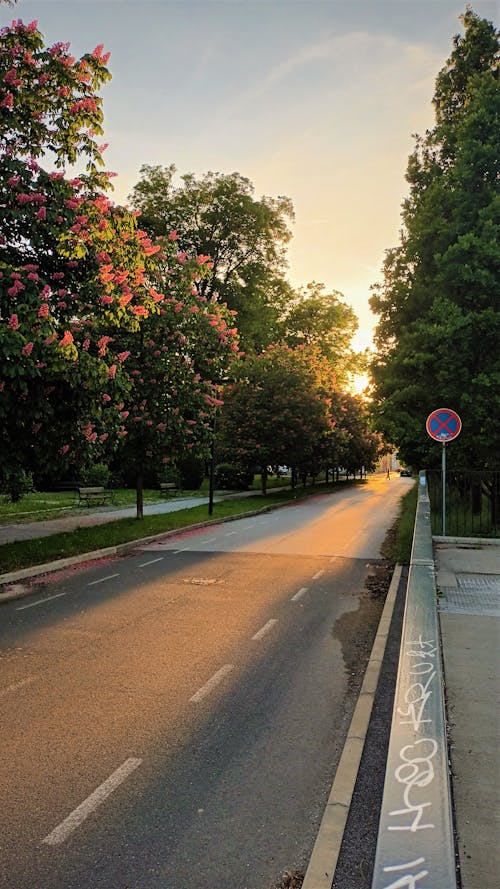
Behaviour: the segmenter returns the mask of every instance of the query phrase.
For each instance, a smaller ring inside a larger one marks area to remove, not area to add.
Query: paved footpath
[[[128,507],[102,507],[75,514],[67,515],[41,521],[12,524],[0,525],[0,545],[22,540],[35,539],[78,528],[108,523],[112,520],[136,516],[136,506]],[[208,504],[208,498],[200,497],[174,498],[160,502],[144,505],[144,515],[160,514],[198,506]],[[225,498],[216,496],[214,502]]]
[[[499,799],[500,781],[500,763],[498,752],[500,745],[499,695],[500,687],[500,540],[481,541],[466,539],[434,538],[434,552],[450,741],[452,780],[455,809],[457,841],[463,889],[499,889],[500,858],[498,851],[500,836]]]

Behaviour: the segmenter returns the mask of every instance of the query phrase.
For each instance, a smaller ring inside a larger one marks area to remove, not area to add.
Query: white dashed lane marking
[[[96,808],[102,804],[105,800],[141,763],[142,759],[129,758],[113,773],[63,821],[41,842],[52,846],[61,844]]]
[[[144,563],[138,565],[140,566],[137,567],[141,568],[146,567],[150,565],[163,560],[163,557],[158,557],[160,558],[153,559]]]
[[[260,640],[263,636],[267,634],[278,621],[277,619],[270,619],[253,637],[252,635],[252,640]]]
[[[51,596],[44,599],[21,606],[17,607],[16,610],[20,611],[40,605],[44,604],[44,603],[63,596],[67,595],[66,591],[61,593],[55,594]]]
[[[90,586],[105,582],[105,581],[113,579],[120,576],[117,572],[114,574],[110,575],[93,581],[88,583],[88,586]]]
[[[307,588],[305,587],[301,587],[295,595],[291,597],[291,601],[297,601],[307,592]]]
[[[219,684],[226,675],[234,669],[234,664],[227,664],[222,667],[189,699],[192,702],[196,703],[200,701],[211,692],[213,688]]]

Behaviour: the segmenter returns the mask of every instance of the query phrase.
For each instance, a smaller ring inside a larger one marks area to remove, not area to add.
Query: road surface
[[[4,605],[0,612],[0,788],[0,889],[260,889],[268,889],[285,869],[305,869],[347,730],[383,604],[366,593],[365,580],[376,571],[382,541],[396,514],[400,496],[412,485],[411,480],[374,478],[364,486],[319,496],[272,512],[190,532],[139,548],[125,557],[102,560],[85,568],[69,569],[36,585],[32,596]]]

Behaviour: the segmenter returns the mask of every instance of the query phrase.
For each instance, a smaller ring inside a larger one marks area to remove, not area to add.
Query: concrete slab
[[[500,761],[498,755],[500,740],[499,698],[500,686],[500,610],[500,540],[485,544],[440,542],[434,544],[437,572],[454,573],[456,583],[448,588],[439,603],[447,707],[449,724],[451,765],[457,836],[463,889],[498,889],[500,821],[499,802],[500,778]],[[485,614],[485,590],[488,594],[488,607]]]

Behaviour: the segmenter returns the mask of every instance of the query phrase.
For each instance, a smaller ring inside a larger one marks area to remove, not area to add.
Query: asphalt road
[[[368,658],[382,605],[365,591],[365,579],[373,573],[385,532],[393,522],[400,496],[411,486],[412,480],[376,478],[363,487],[325,495],[266,514],[182,534],[118,558],[55,574],[34,588],[32,596],[2,606],[0,634],[0,788],[0,889],[267,889],[285,869],[304,868],[310,854]]]

